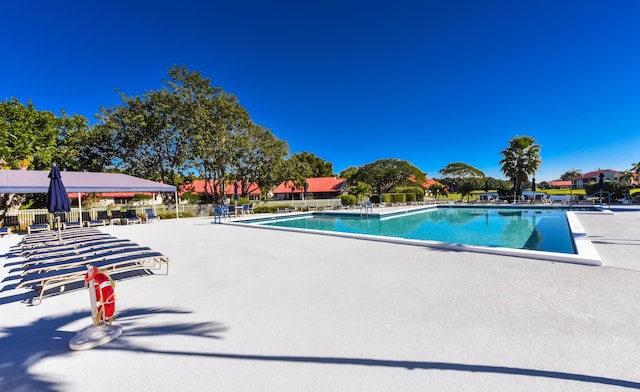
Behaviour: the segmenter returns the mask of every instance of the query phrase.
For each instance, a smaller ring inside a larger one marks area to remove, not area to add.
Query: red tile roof
[[[409,180],[421,186],[425,189],[427,189],[432,185],[438,183],[436,184],[440,184],[439,182],[433,179],[427,178],[426,177],[424,181],[422,184],[418,184],[414,177],[410,177]],[[441,185],[445,186],[442,184],[441,184]]]
[[[134,197],[134,195],[138,194],[142,194],[150,196],[153,196],[151,192],[95,192],[98,198],[130,198]],[[77,198],[77,193],[70,192],[69,195],[70,198]],[[85,192],[81,194],[81,198],[87,198],[89,194]]]
[[[575,177],[575,179],[590,179],[598,177],[601,174],[599,173],[607,172],[611,172],[615,173],[618,171],[611,169],[605,169],[603,170],[599,170],[586,173],[581,176]]]
[[[199,194],[205,194],[205,180],[194,180],[193,182],[186,184],[181,185],[179,189],[179,195],[189,192]],[[249,189],[249,194],[254,195],[260,195],[260,189],[256,183],[251,183]],[[234,187],[233,183],[229,184],[225,184],[225,194],[232,196],[234,193]],[[242,182],[238,181],[238,192],[241,193],[241,183]],[[220,189],[219,186],[216,186],[216,189],[219,193]]]
[[[322,193],[339,192],[346,182],[346,180],[334,177],[318,177],[314,178],[307,178],[307,193]],[[293,185],[291,181],[286,181],[277,186],[273,192],[274,194],[293,193],[302,193],[303,190],[302,186],[292,190]]]
[[[560,181],[549,181],[549,185],[553,187],[570,187],[572,183],[573,182],[569,180],[565,181]]]

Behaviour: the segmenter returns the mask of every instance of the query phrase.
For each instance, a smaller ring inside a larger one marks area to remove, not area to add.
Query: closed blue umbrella
[[[70,211],[70,204],[68,195],[61,178],[60,169],[54,164],[51,169],[51,171],[48,176],[50,178],[50,182],[47,197],[47,207],[49,212],[55,214],[58,221],[59,240],[61,243],[61,237],[59,215],[62,213]]]
[[[599,174],[599,179],[598,186],[600,191],[602,191],[604,186],[604,174],[602,173]]]
[[[238,185],[237,181],[235,182],[234,183],[234,200],[238,200]]]
[[[604,174],[601,172],[599,175],[599,180],[598,184],[600,196],[600,203],[602,203],[602,196],[604,185]]]
[[[535,194],[536,190],[536,181],[534,176],[532,179],[532,192],[534,192]]]

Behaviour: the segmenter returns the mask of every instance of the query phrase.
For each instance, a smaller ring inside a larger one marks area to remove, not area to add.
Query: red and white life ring
[[[115,284],[111,278],[97,267],[92,267],[85,276],[85,281],[88,283],[92,281],[95,292],[95,309],[97,312],[94,316],[94,324],[98,325],[101,324],[111,323],[115,315],[115,303],[116,299]]]

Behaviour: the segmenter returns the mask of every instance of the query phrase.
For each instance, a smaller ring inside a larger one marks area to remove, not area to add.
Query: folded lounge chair
[[[65,268],[39,273],[31,273],[23,277],[21,281],[16,288],[22,288],[29,287],[38,288],[38,296],[32,300],[32,305],[38,305],[41,301],[47,290],[73,283],[84,281],[84,277],[87,271],[88,263],[69,268]],[[168,274],[169,261],[167,257],[158,252],[151,252],[142,254],[109,258],[92,263],[91,265],[99,268],[111,274],[116,273],[136,270],[161,269],[163,264],[167,265],[166,273]]]
[[[91,215],[89,211],[85,211],[83,212],[82,213],[82,219],[84,223],[87,227],[101,226],[105,226],[106,222],[98,217],[97,219],[92,219]]]
[[[20,225],[19,218],[17,215],[6,215],[4,219],[3,220],[3,228],[7,228],[14,227],[18,230],[20,229]]]
[[[141,219],[137,216],[135,210],[126,210],[122,215],[121,219],[121,223],[127,225],[132,224],[141,223]]]
[[[11,228],[9,227],[0,227],[0,236],[9,235],[11,232]]]
[[[152,209],[145,209],[144,217],[145,221],[146,222],[150,222],[155,221],[160,219],[153,211]]]
[[[50,225],[48,214],[38,214],[34,216],[34,223],[26,227],[29,235],[33,232],[44,231],[49,231],[51,226]]]
[[[80,228],[82,227],[80,221],[68,221],[66,217],[66,214],[62,215],[61,216],[61,220],[62,228],[65,230],[71,229]]]
[[[119,210],[115,210],[111,211],[111,224],[115,224],[118,225],[122,223],[123,212]]]
[[[97,219],[101,220],[106,224],[111,224],[111,217],[108,212],[108,211],[103,210],[97,212]]]

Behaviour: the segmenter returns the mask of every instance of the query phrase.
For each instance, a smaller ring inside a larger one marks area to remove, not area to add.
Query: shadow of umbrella
[[[69,197],[62,181],[60,171],[56,164],[54,163],[48,176],[50,178],[50,182],[47,197],[47,207],[49,212],[55,214],[57,223],[59,243],[61,243],[60,213],[70,212],[70,208]]]

